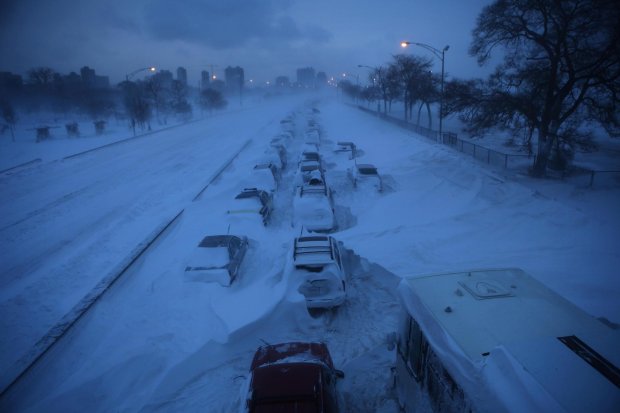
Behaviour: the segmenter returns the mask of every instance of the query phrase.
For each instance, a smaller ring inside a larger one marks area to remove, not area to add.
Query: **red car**
[[[338,399],[336,388],[336,379],[344,377],[344,373],[334,368],[332,360],[327,347],[324,343],[312,343],[290,342],[264,346],[260,347],[256,352],[250,368],[251,380],[247,402],[247,411],[253,413],[271,412],[328,413],[339,412]]]

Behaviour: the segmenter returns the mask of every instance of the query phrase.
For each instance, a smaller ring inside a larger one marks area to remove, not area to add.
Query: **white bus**
[[[519,269],[491,269],[403,278],[398,289],[404,308],[397,336],[396,386],[401,407],[404,411],[467,412],[620,412],[620,332],[589,315]]]

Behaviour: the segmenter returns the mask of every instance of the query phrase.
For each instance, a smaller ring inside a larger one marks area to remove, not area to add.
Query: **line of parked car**
[[[301,229],[303,234],[293,240],[291,259],[287,269],[290,273],[290,279],[299,283],[298,291],[304,296],[308,309],[337,307],[345,303],[347,274],[342,244],[326,233],[335,229],[334,205],[331,190],[325,181],[325,171],[319,148],[321,144],[321,131],[315,120],[310,118],[306,129],[294,179],[293,226]],[[317,342],[290,342],[262,346],[257,350],[251,363],[247,385],[247,394],[243,409],[248,412],[339,412],[342,405],[336,385],[338,379],[344,377],[344,373],[335,368],[326,344]],[[285,128],[294,127],[294,121],[284,120]],[[311,116],[318,113],[318,109],[312,109]],[[284,144],[280,140],[276,140],[275,145]]]
[[[396,350],[394,382],[400,410],[405,412],[424,411],[448,412],[479,411],[587,411],[616,412],[620,403],[620,332],[594,318],[519,269],[499,269],[483,269],[403,278],[399,287],[402,308],[397,332],[390,335],[387,345]],[[346,299],[346,268],[343,245],[325,232],[335,230],[334,218],[323,212],[333,208],[332,192],[326,182],[320,151],[320,130],[312,119],[298,165],[294,206],[297,220],[311,233],[294,238],[292,250],[292,278],[300,281],[298,291],[305,296],[308,308],[332,308],[343,304]],[[335,368],[326,343],[294,341],[267,345],[258,348],[250,365],[246,395],[242,408],[246,412],[340,412],[343,406],[336,383],[345,373]],[[356,163],[358,151],[354,142],[338,142],[335,152],[346,155],[355,164],[346,171],[353,188],[384,191],[383,183],[375,165]]]
[[[325,178],[325,166],[321,154],[321,129],[315,117],[319,109],[313,108],[309,115],[293,180],[293,226],[301,231],[301,235],[293,239],[290,255],[286,265],[290,280],[298,284],[298,292],[304,296],[308,309],[333,309],[345,303],[347,294],[347,279],[346,254],[342,244],[329,234],[337,229],[332,192]],[[338,412],[341,405],[336,389],[337,379],[344,377],[344,373],[334,367],[326,343],[289,342],[263,346],[258,349],[251,364],[244,410],[251,412]],[[272,139],[268,148],[244,181],[251,184],[241,188],[226,212],[231,222],[238,223],[243,220],[244,224],[235,226],[246,228],[250,225],[263,227],[270,225],[274,206],[274,197],[281,186],[283,173],[288,164],[289,153],[287,148],[295,147],[297,125],[294,116],[281,120],[282,132]],[[218,283],[223,286],[230,286],[239,275],[240,268],[250,244],[246,235],[217,234],[204,237],[187,264],[185,272],[188,279]],[[367,183],[375,190],[382,190],[381,180],[374,165],[356,164],[357,148],[353,142],[338,142],[335,152],[346,155],[347,159],[354,162],[347,175],[355,189]]]

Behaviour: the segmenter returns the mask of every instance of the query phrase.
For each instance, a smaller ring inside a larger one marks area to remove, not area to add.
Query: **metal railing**
[[[513,154],[503,152],[480,145],[470,141],[459,138],[456,133],[448,132],[443,132],[441,138],[438,131],[437,131],[411,123],[405,120],[401,119],[357,105],[352,105],[365,112],[381,118],[389,122],[409,130],[434,141],[452,147],[456,150],[469,155],[478,160],[494,166],[502,167],[505,169],[521,169],[528,168],[533,155],[523,154]],[[620,184],[620,170],[593,170],[588,168],[574,167],[568,172],[561,175],[561,179],[568,178],[572,180],[581,180],[584,186],[592,187],[596,181],[598,185],[616,185]]]

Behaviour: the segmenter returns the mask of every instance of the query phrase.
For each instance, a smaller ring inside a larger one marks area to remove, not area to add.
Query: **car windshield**
[[[318,165],[303,165],[301,169],[303,171],[309,171],[316,170],[318,169]]]
[[[254,191],[252,190],[250,191],[245,191],[238,194],[235,198],[236,199],[241,199],[255,197],[259,197],[259,195],[258,191]]]
[[[358,170],[362,175],[377,175],[377,169],[374,167],[359,167]]]

